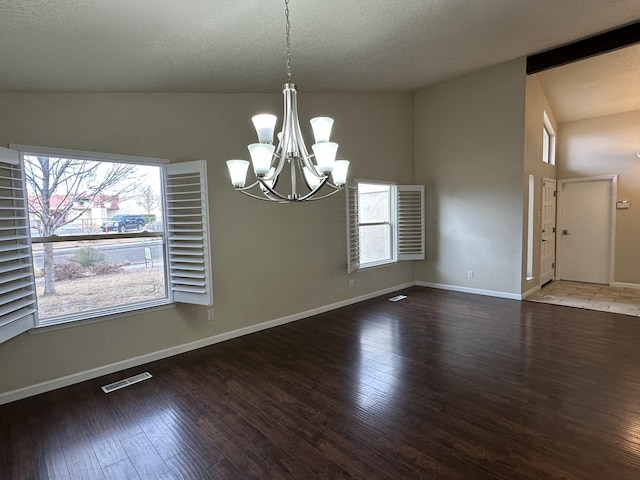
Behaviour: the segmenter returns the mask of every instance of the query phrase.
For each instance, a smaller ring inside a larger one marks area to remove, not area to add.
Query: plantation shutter
[[[358,204],[358,191],[357,182],[350,181],[347,186],[347,246],[348,272],[351,273],[359,269],[359,227]]]
[[[204,160],[164,165],[167,229],[166,227],[169,262],[169,282],[174,301],[209,306],[213,304],[213,296],[210,237],[209,232],[206,163]]]
[[[397,185],[397,232],[398,260],[423,260],[425,257],[425,234],[424,189],[424,185]]]
[[[24,176],[18,152],[0,147],[0,343],[16,336],[35,326],[37,309],[29,232],[30,233]]]

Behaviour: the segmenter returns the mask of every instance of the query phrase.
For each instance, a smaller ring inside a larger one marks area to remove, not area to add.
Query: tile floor
[[[538,302],[555,304],[622,314],[640,316],[640,289],[613,287],[606,285],[568,281],[560,281],[549,282],[540,290],[528,296],[526,300]]]

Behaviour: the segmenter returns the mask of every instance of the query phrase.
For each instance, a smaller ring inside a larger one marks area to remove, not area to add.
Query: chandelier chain
[[[289,8],[289,0],[285,0],[285,6],[286,28],[286,37],[287,59],[286,65],[287,67],[287,71],[288,83],[291,83],[291,63],[290,40],[290,31]]]

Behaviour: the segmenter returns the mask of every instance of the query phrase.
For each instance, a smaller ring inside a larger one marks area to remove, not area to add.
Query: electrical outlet
[[[351,288],[354,287],[355,283],[355,279],[349,279],[348,285],[350,289]]]
[[[208,321],[213,321],[214,319],[214,309],[212,308],[211,307],[208,311]]]
[[[474,277],[474,271],[470,270],[468,272],[468,277],[469,279],[473,279]]]

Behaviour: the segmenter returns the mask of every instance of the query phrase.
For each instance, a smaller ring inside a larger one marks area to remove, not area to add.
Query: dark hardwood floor
[[[390,295],[0,407],[0,479],[245,479],[616,479],[640,479],[640,320],[636,317],[529,302],[523,302],[414,287],[404,292],[409,298],[395,303],[386,300]],[[155,377],[106,395],[99,387],[146,370]]]

